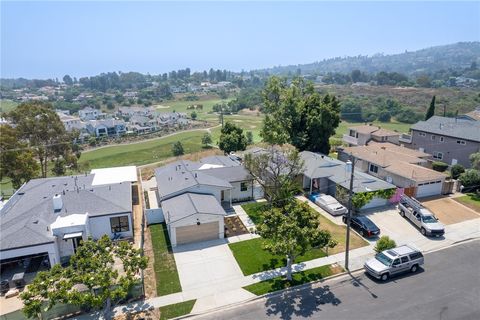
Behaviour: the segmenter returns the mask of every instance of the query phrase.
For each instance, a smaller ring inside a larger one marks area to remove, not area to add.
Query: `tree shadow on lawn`
[[[280,265],[279,260],[275,258],[272,259],[271,258],[268,264],[263,264],[262,267],[263,270],[266,271],[278,268]],[[286,262],[286,260],[284,258],[281,263]],[[284,259],[285,261],[283,261]]]
[[[299,317],[310,317],[316,312],[322,311],[322,305],[330,304],[337,307],[342,301],[336,297],[328,285],[321,287],[313,288],[311,284],[308,285],[299,290],[285,292],[279,295],[275,295],[268,298],[265,303],[266,311],[266,315],[270,316],[274,315],[279,317],[284,320],[290,320],[292,316]],[[284,280],[276,280],[279,282]]]

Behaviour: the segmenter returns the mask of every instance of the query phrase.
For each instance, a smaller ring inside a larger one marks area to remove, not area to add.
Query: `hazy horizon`
[[[157,74],[188,67],[193,71],[202,71],[210,68],[237,71],[310,63],[329,58],[383,53],[389,55],[460,42],[480,40],[480,3],[474,2],[455,3],[417,2],[338,3],[318,2],[288,3],[259,2],[192,2],[188,3],[150,2],[133,3],[129,2],[37,2],[31,3],[1,2],[1,78],[60,78],[67,74],[77,77],[88,76],[115,71]]]

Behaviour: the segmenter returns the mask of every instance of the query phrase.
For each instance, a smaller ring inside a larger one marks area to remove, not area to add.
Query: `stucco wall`
[[[52,266],[60,262],[60,259],[58,251],[57,246],[54,241],[52,243],[15,249],[11,250],[0,251],[0,259],[7,259],[25,256],[30,255],[40,254],[46,252],[49,256],[50,263]]]
[[[89,227],[91,235],[94,239],[99,239],[104,235],[108,235],[109,237],[113,237],[111,230],[110,218],[115,217],[128,216],[129,222],[129,231],[119,233],[124,237],[133,237],[133,226],[131,216],[128,212],[124,214],[116,214],[104,216],[96,217],[89,217]]]

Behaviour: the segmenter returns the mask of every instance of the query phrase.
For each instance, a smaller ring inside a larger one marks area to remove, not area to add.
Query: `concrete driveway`
[[[238,288],[241,282],[244,281],[244,276],[235,259],[225,239],[220,239],[209,241],[178,246],[173,250],[176,263],[183,292],[194,292],[198,295],[209,295],[234,288]]]

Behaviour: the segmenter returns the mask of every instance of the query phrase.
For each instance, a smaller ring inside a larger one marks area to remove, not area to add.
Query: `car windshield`
[[[392,258],[391,260],[389,257],[382,253],[379,253],[375,255],[375,258],[382,263],[387,266],[390,266],[392,262]]]
[[[422,219],[423,222],[426,223],[435,223],[438,221],[434,218],[436,217],[430,216],[423,216]]]

